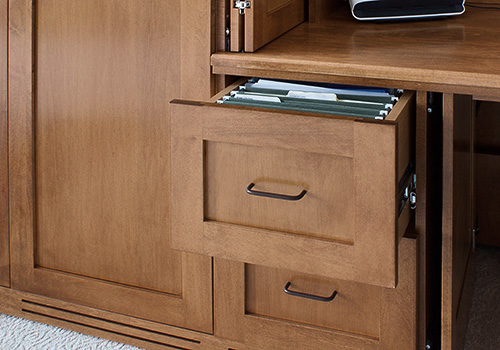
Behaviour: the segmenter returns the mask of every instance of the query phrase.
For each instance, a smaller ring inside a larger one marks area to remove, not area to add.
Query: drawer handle
[[[327,297],[325,297],[309,294],[299,292],[295,291],[292,291],[288,288],[291,286],[291,282],[287,282],[287,283],[284,288],[285,293],[290,295],[318,301],[327,302],[333,301],[337,295],[337,291],[334,291],[331,296]]]
[[[246,189],[246,192],[251,195],[264,197],[277,199],[293,201],[297,201],[303,198],[307,192],[306,190],[301,190],[303,191],[299,194],[294,196],[290,195],[279,194],[275,193],[252,190],[255,185],[254,183],[250,183]]]

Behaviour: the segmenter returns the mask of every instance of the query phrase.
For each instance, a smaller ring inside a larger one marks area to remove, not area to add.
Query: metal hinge
[[[228,25],[225,30],[225,50],[226,52],[230,51],[230,37],[231,31],[230,33],[230,28]]]
[[[247,0],[248,1],[237,0],[233,0],[234,6],[234,8],[238,8],[239,10],[240,15],[244,15],[245,13],[245,9],[250,8],[251,6],[251,1]]]

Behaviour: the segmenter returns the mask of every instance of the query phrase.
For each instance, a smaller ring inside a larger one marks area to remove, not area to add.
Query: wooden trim
[[[229,349],[248,350],[258,350],[237,342],[221,339],[207,334],[149,321],[142,319],[117,314],[66,302],[28,293],[0,287],[0,313],[6,314],[60,327],[146,349],[157,350],[163,350],[172,349],[172,347],[161,345],[166,344],[177,346],[189,350],[225,350]]]
[[[8,214],[9,210],[8,203],[8,140],[7,136],[8,130],[7,107],[7,86],[8,82],[7,75],[7,59],[8,49],[7,45],[8,33],[8,25],[7,21],[8,17],[8,0],[0,0],[0,94],[0,286],[10,286],[10,267],[9,244],[9,235]]]
[[[25,286],[26,280],[33,277],[31,271],[24,266],[25,261],[34,266],[32,254],[34,249],[30,235],[34,228],[34,208],[33,166],[34,152],[32,123],[33,117],[33,107],[32,65],[32,22],[33,0],[15,0],[9,2],[9,20],[10,24],[9,37],[9,75],[17,79],[9,79],[9,91],[15,93],[10,93],[9,104],[9,181],[10,185],[9,198],[10,205],[11,257],[11,271],[13,276],[24,276],[18,281],[13,278],[12,287],[20,290]]]
[[[473,139],[472,96],[445,94],[443,98],[443,184],[442,261],[442,330],[441,349],[446,350],[459,350],[463,345],[463,334],[465,334],[466,324],[464,314],[468,313],[467,306],[471,295],[463,292],[469,289],[467,275],[471,259],[469,258],[473,250],[471,233],[473,220],[472,192],[473,184],[473,151],[472,153]]]
[[[239,13],[239,9],[230,6],[230,11],[229,9],[230,17],[230,51],[235,52],[241,52],[244,47],[245,34],[244,27],[244,17]]]

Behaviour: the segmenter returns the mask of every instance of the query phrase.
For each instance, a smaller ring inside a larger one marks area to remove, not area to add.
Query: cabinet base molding
[[[246,346],[239,343],[218,338],[212,335],[188,330],[96,309],[78,305],[32,294],[1,287],[0,292],[0,313],[6,314],[67,329],[102,338],[139,347],[144,349],[159,350],[171,349],[188,350],[251,350]]]

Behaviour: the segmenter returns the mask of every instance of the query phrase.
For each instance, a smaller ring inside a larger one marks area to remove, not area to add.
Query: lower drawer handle
[[[318,301],[327,302],[333,301],[337,295],[337,291],[334,291],[331,296],[327,297],[318,296],[299,292],[293,291],[292,291],[288,288],[291,286],[291,282],[287,282],[287,283],[284,288],[284,292],[287,294],[295,296]]]
[[[277,199],[293,201],[297,201],[303,198],[307,192],[308,191],[304,190],[299,194],[294,196],[267,192],[252,190],[255,185],[254,183],[250,183],[246,189],[246,192],[251,195],[264,197]]]

